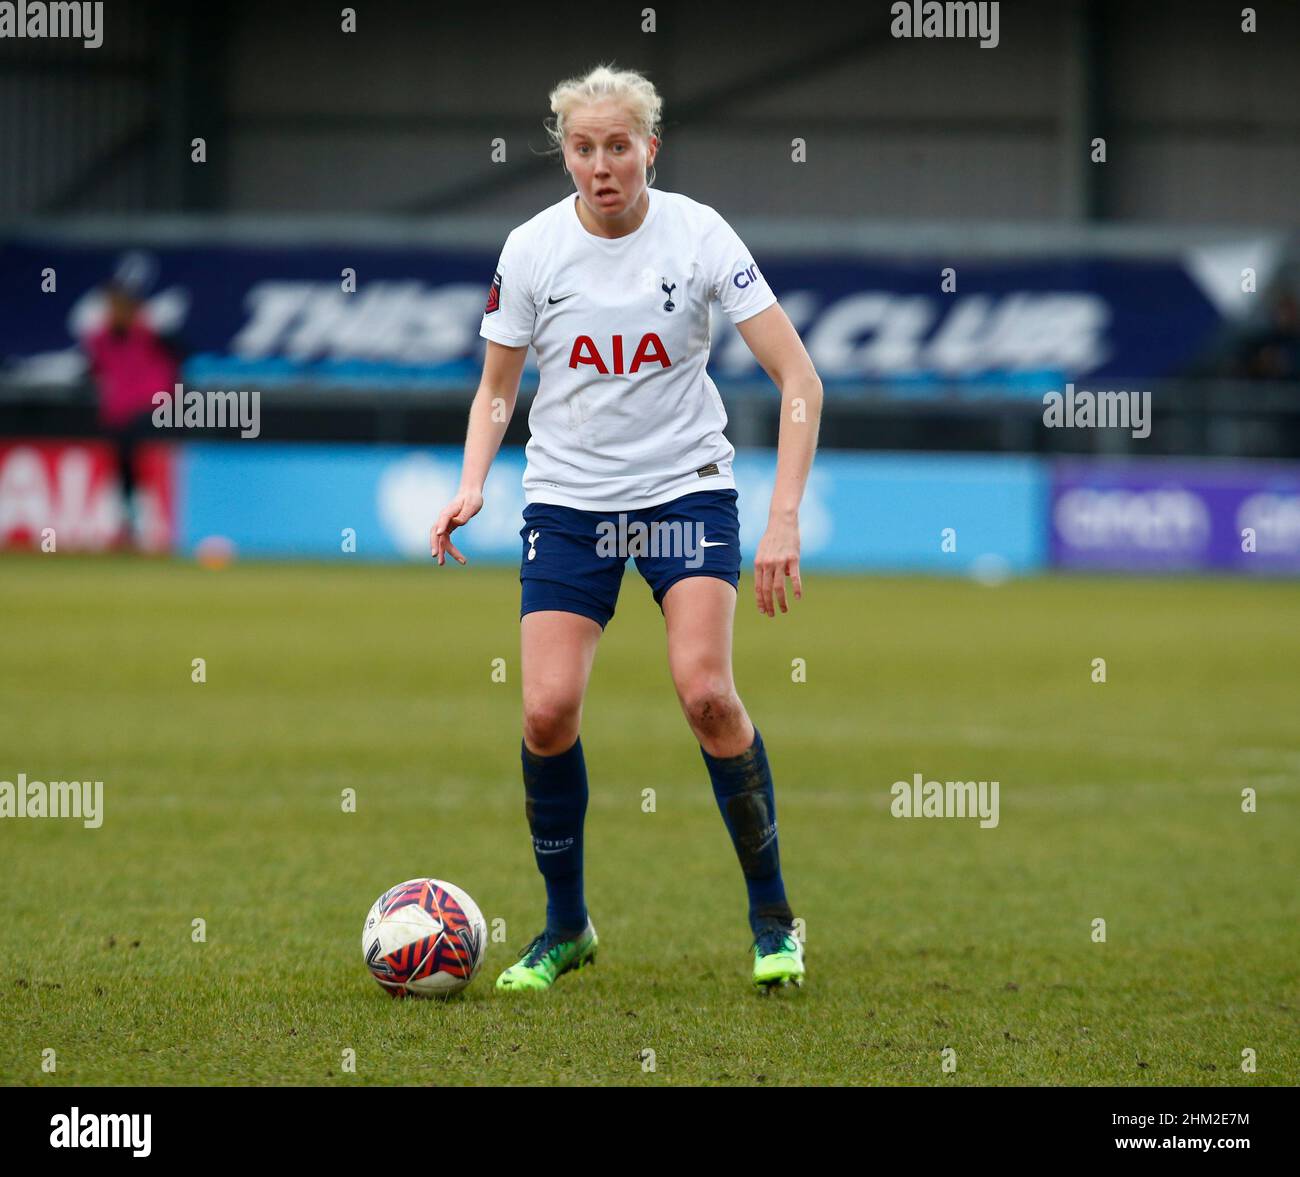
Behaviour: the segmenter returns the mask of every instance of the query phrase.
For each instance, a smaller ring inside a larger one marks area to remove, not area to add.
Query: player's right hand
[[[444,564],[446,552],[450,552],[455,559],[463,565],[467,563],[466,559],[452,543],[450,537],[455,528],[463,525],[479,512],[484,502],[481,492],[461,491],[441,513],[431,532],[431,555],[436,558],[440,566]]]

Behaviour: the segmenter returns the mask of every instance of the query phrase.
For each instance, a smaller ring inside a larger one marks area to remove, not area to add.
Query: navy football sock
[[[756,937],[764,920],[775,918],[789,925],[794,919],[787,901],[780,869],[773,781],[761,736],[756,726],[754,740],[749,749],[735,757],[720,758],[710,755],[701,745],[701,751],[711,777],[716,800],[741,864],[748,892],[750,926]]]
[[[583,826],[588,798],[588,781],[581,742],[579,737],[570,749],[553,757],[534,754],[521,739],[521,756],[526,797],[526,810],[537,866],[544,879],[547,892],[547,931],[573,933],[583,929],[587,922],[583,883]]]

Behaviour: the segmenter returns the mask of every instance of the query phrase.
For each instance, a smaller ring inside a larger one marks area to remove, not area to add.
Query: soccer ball
[[[446,881],[419,877],[390,888],[375,901],[366,918],[362,936],[362,949],[367,967],[381,987],[394,996],[448,996],[466,988],[482,964],[487,939],[485,922],[477,905],[465,891]]]

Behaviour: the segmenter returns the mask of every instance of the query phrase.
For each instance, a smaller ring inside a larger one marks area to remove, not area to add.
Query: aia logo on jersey
[[[500,272],[495,272],[493,281],[490,288],[485,309],[485,314],[490,314],[500,310],[501,276]]]
[[[636,374],[643,365],[657,364],[666,369],[672,366],[663,343],[656,333],[648,333],[643,336],[636,348],[629,366],[624,366],[624,338],[620,335],[612,336],[608,353],[613,365],[607,363],[597,343],[590,336],[578,336],[572,345],[569,366],[575,370],[581,365],[593,366],[601,375],[618,374]]]

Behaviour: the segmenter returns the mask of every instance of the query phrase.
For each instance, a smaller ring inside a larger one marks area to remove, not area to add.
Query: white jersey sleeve
[[[742,240],[720,214],[709,207],[709,223],[704,240],[704,257],[713,297],[732,323],[743,322],[778,301]]]
[[[537,313],[533,290],[532,260],[519,231],[515,230],[507,237],[493,279],[479,332],[482,337],[510,347],[526,346],[532,342]]]

